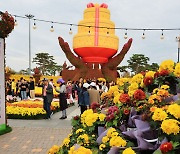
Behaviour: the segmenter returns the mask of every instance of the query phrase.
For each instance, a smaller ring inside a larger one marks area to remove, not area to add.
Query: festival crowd
[[[100,103],[100,97],[103,92],[107,92],[110,86],[112,86],[115,84],[113,81],[108,83],[104,81],[94,80],[84,80],[81,76],[78,81],[74,81],[68,80],[67,83],[61,78],[56,81],[59,86],[56,87],[55,84],[52,79],[49,80],[45,78],[38,83],[37,86],[42,87],[43,107],[47,114],[46,119],[50,119],[53,113],[50,108],[53,97],[54,99],[53,89],[57,92],[59,93],[59,97],[60,109],[62,112],[62,117],[59,118],[62,119],[66,119],[67,115],[66,110],[68,106],[67,104],[67,100],[69,99],[73,101],[77,99],[78,105],[80,108],[81,114],[90,107],[93,102]],[[9,79],[6,83],[6,93],[8,97],[7,99],[15,98],[18,97],[22,100],[33,99],[35,98],[35,87],[34,78],[30,77],[29,81],[26,80],[22,78],[16,82],[15,83],[15,79]]]

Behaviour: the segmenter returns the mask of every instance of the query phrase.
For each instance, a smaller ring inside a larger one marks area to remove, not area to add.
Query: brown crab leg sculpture
[[[101,68],[103,76],[101,77],[104,77],[110,81],[112,80],[115,81],[117,77],[117,66],[121,63],[129,49],[130,49],[132,42],[132,38],[130,38],[126,44],[125,43],[121,51],[121,52],[114,57],[109,59],[107,63],[103,64],[101,64]],[[87,75],[88,72],[92,70],[90,68],[89,70],[88,64],[84,63],[82,59],[82,58],[75,56],[71,50],[68,43],[64,41],[62,37],[59,37],[58,40],[59,40],[59,44],[65,54],[67,58],[74,67],[78,70],[77,73],[78,74],[72,74],[72,78],[73,80],[77,80],[80,77],[88,78]]]

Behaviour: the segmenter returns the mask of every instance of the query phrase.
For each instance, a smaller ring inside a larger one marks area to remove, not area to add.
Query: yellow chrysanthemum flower
[[[166,60],[161,63],[159,68],[159,72],[163,70],[168,70],[169,72],[173,72],[174,68],[174,61],[170,60]]]
[[[138,84],[142,83],[141,82],[144,78],[144,76],[140,73],[135,75],[134,75],[131,80],[131,83],[135,83],[134,82]]]
[[[110,141],[110,146],[113,147],[113,146],[120,147],[125,147],[126,145],[128,143],[119,136],[115,136],[111,138]]]
[[[52,146],[48,153],[49,154],[54,154],[58,152],[60,147],[57,145],[53,145],[55,146]]]
[[[162,89],[166,90],[170,88],[169,87],[168,85],[162,85],[161,88]]]
[[[180,63],[177,63],[175,67],[174,74],[176,77],[180,77]]]
[[[99,148],[101,151],[107,146],[105,144],[101,144],[99,147]]]
[[[156,121],[161,121],[165,120],[168,116],[167,113],[160,108],[157,108],[154,112],[153,116],[152,117],[153,120]]]
[[[105,143],[109,141],[109,140],[108,136],[104,136],[102,139],[102,143]]]
[[[134,150],[133,151],[131,147],[128,148],[127,148],[121,153],[124,154],[136,154]]]
[[[147,73],[146,71],[145,77],[150,77],[154,78],[154,74],[157,72],[152,71],[148,71]]]
[[[113,101],[115,104],[119,104],[121,102],[119,101],[120,95],[116,95],[113,100]]]
[[[176,104],[171,104],[173,105],[169,105],[167,111],[169,113],[175,117],[175,118],[179,119],[180,117],[180,105]]]
[[[128,88],[129,91],[133,91],[137,90],[139,86],[138,85],[136,82],[135,82],[131,83],[131,84]]]
[[[97,116],[99,116],[100,121],[104,121],[104,120],[106,116],[106,115],[101,113]]]
[[[161,125],[161,128],[163,132],[169,135],[172,134],[177,135],[179,133],[180,129],[179,125],[180,123],[180,122],[176,121],[178,120],[170,119],[166,119],[168,120],[164,120]]]
[[[116,130],[115,128],[110,128],[107,133],[107,136],[110,137],[111,137],[112,133],[117,131]]]
[[[82,134],[84,135],[80,135],[77,139],[79,144],[80,142],[81,144],[81,140],[83,140],[83,143],[87,144],[88,142],[89,144],[89,138],[87,134]]]
[[[134,94],[135,90],[131,90],[133,91],[128,91],[128,94],[131,98]]]
[[[68,152],[68,154],[92,154],[92,151],[89,149],[81,146],[77,149],[75,149],[75,146],[72,146]]]
[[[65,138],[63,141],[63,145],[67,146],[68,148],[70,140],[69,138]]]
[[[76,130],[76,134],[78,134],[85,131],[86,130],[84,130],[80,128],[81,129]]]

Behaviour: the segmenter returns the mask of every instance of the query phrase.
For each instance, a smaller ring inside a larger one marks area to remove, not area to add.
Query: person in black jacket
[[[53,89],[52,85],[49,84],[48,79],[44,78],[43,81],[42,96],[43,94],[43,107],[47,114],[45,118],[48,119],[52,118],[50,117],[53,112],[52,112],[50,108],[52,100],[53,100]]]
[[[57,80],[57,82],[60,86],[60,89],[56,88],[56,90],[55,88],[56,92],[60,93],[59,96],[60,109],[62,112],[62,117],[58,118],[62,120],[67,118],[66,108],[67,109],[68,108],[67,101],[66,92],[66,88],[65,81],[61,78]]]
[[[30,77],[29,87],[30,93],[31,100],[32,99],[36,98],[35,97],[35,86],[33,77]]]
[[[87,90],[88,89],[90,85],[88,83],[84,83],[83,86],[83,88],[81,92],[80,93],[81,97],[80,95],[79,103],[81,112],[82,115],[84,111],[88,109],[86,108],[89,108],[90,105],[89,94]]]

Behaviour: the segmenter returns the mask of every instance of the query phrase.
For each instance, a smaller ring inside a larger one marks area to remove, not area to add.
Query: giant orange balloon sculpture
[[[63,78],[67,80],[69,79],[74,80],[78,80],[79,77],[83,77],[85,78],[92,79],[100,77],[104,77],[108,80],[116,80],[118,74],[116,69],[123,59],[125,55],[128,51],[132,42],[132,38],[125,44],[120,53],[113,57],[117,52],[119,44],[119,38],[115,34],[115,25],[110,19],[110,12],[107,4],[100,4],[102,5],[97,4],[89,3],[86,8],[84,12],[84,19],[79,22],[78,27],[78,33],[74,36],[73,43],[73,48],[74,52],[78,55],[78,57],[73,54],[67,42],[66,42],[59,36],[59,43],[66,56],[69,60],[72,65],[75,66],[75,70],[68,70],[65,63],[62,73]],[[101,70],[99,67],[100,64]],[[94,63],[94,68],[93,66]]]

